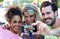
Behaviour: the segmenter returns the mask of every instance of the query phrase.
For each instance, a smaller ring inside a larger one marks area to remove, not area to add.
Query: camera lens
[[[34,28],[33,31],[33,32],[37,32],[37,26],[36,25],[32,27]]]

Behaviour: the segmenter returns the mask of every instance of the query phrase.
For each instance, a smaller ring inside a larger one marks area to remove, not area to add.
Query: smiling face
[[[31,24],[34,23],[35,19],[35,15],[33,14],[29,14],[26,12],[24,12],[24,16],[27,24]]]
[[[48,7],[42,7],[42,11],[41,9],[42,15],[42,19],[41,20],[48,25],[52,26],[55,22],[56,17],[55,14],[57,13],[53,12],[53,11],[51,6],[46,6]]]
[[[11,20],[10,23],[11,30],[14,32],[19,32],[21,27],[22,21],[21,17],[18,15],[14,15]]]

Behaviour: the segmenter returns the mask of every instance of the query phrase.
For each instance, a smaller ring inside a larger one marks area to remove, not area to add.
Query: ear
[[[58,10],[56,10],[55,13],[55,17],[59,16],[58,15]]]

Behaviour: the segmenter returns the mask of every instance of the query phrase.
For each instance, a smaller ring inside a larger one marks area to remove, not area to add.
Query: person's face
[[[31,24],[34,23],[35,19],[35,15],[33,14],[29,14],[26,12],[24,12],[24,16],[27,24]]]
[[[53,12],[53,11],[51,6],[46,6],[48,7],[42,7],[42,12],[41,10],[42,14],[42,20],[41,18],[42,22],[43,22],[50,26],[51,26],[55,23],[56,15],[55,14],[57,13]]]
[[[16,16],[13,16],[10,22],[10,26],[12,31],[16,32],[20,31],[21,26],[22,22],[21,17],[18,15],[14,15]]]

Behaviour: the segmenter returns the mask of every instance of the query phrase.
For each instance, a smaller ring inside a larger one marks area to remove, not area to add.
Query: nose
[[[16,26],[19,26],[19,23],[16,23]]]
[[[30,21],[31,20],[29,16],[27,19],[27,21]]]
[[[47,18],[48,18],[48,15],[46,13],[44,17]]]

